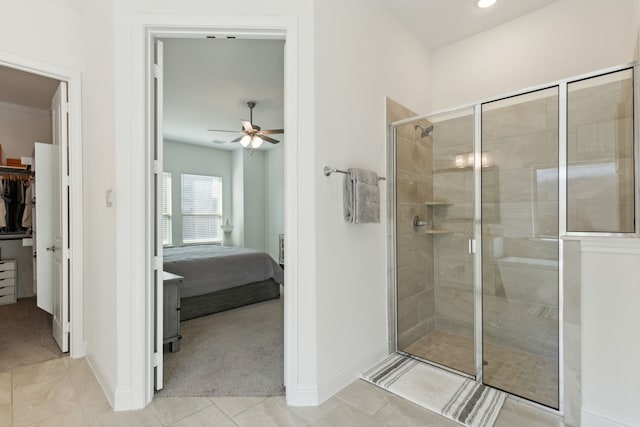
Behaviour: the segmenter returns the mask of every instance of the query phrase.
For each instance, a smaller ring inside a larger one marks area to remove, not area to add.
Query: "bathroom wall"
[[[463,153],[472,153],[474,132],[472,110],[467,110],[461,116],[442,121],[437,121],[434,125],[433,139],[434,143],[433,173],[434,187],[434,201],[447,203],[430,207],[434,220],[433,229],[446,230],[448,234],[434,234],[435,282],[436,329],[473,339],[474,329],[474,272],[473,257],[468,250],[468,242],[473,236],[474,196],[474,183],[473,168],[468,166],[456,167],[455,158],[460,155],[467,162],[468,156]]]
[[[422,221],[431,221],[431,213],[424,203],[433,200],[432,162],[433,154],[432,136],[420,137],[421,129],[415,129],[416,124],[425,127],[430,123],[424,120],[420,120],[397,126],[396,161],[397,165],[396,184],[397,209],[396,213],[397,305],[397,327],[398,349],[403,349],[432,330],[435,324],[433,272],[433,237],[424,233],[423,229],[414,229],[412,224],[414,216],[419,216]]]
[[[438,111],[561,79],[633,61],[638,35],[638,15],[633,11],[636,0],[620,0],[605,2],[594,0],[559,0],[545,7],[484,32],[433,51],[433,111]]]

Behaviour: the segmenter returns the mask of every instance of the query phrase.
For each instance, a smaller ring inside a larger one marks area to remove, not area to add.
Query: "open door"
[[[69,195],[68,186],[68,117],[67,86],[66,82],[61,82],[52,100],[53,159],[52,176],[52,197],[51,224],[53,228],[53,241],[46,249],[46,253],[53,257],[53,276],[52,280],[53,296],[53,337],[63,352],[69,352],[69,267],[68,206]],[[43,280],[43,276],[38,276],[39,281]],[[38,198],[35,205],[39,203]]]
[[[163,181],[162,177],[163,129],[163,81],[162,77],[163,63],[163,45],[162,41],[156,41],[155,50],[155,59],[152,69],[154,78],[153,94],[154,118],[153,122],[154,136],[153,180],[155,192],[153,237],[154,247],[154,292],[155,312],[154,321],[155,331],[154,353],[153,357],[155,370],[154,374],[155,390],[163,389],[163,343],[164,339],[163,314],[163,285],[162,262],[163,257],[162,234],[162,218],[163,194],[162,189]]]
[[[54,191],[53,169],[55,163],[54,148],[52,144],[41,143],[37,142],[34,146],[34,164],[35,176],[39,178],[34,181],[34,196],[37,201],[33,218],[33,229],[34,247],[37,306],[53,315],[53,296],[54,258],[53,253],[46,249],[51,247],[54,240],[54,221],[56,215],[52,214],[55,206],[53,201]]]

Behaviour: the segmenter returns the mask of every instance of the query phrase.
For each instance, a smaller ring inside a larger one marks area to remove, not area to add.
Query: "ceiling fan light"
[[[247,148],[252,141],[252,140],[251,136],[247,135],[244,135],[240,141],[240,143],[243,147]]]
[[[256,149],[260,147],[262,145],[263,141],[263,139],[258,136],[254,136],[251,140],[251,142],[252,148]]]

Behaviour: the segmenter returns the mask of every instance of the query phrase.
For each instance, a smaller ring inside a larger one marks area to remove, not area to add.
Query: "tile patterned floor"
[[[552,359],[507,347],[489,344],[485,343],[484,354],[485,363],[484,376],[486,384],[493,386],[552,407],[558,406],[558,362]],[[473,340],[443,331],[433,331],[406,347],[405,351],[420,357],[463,372],[473,375],[474,371],[474,357]]]
[[[300,408],[287,406],[283,397],[260,398],[256,397],[226,397],[156,398],[145,410],[118,412],[112,411],[85,359],[61,358],[24,367],[0,374],[0,425],[19,427],[44,426],[121,426],[166,426],[179,427],[202,426],[237,427],[302,426],[359,426],[404,427],[419,426],[442,427],[459,427],[459,425],[423,408],[404,400],[361,380],[357,380],[320,406]],[[507,400],[494,427],[565,427],[561,418],[514,400]]]

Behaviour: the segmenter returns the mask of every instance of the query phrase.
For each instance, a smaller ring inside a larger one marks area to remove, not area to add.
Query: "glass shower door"
[[[473,237],[474,195],[474,173],[473,162],[474,140],[473,109],[466,109],[427,119],[419,119],[396,126],[395,133],[396,183],[396,342],[398,351],[475,377],[474,308],[474,261],[469,242]]]
[[[558,86],[488,103],[482,104],[482,155],[485,161],[481,170],[483,247],[482,257],[483,323],[483,383],[553,408],[559,408],[559,277],[558,270],[559,198],[558,163],[559,151],[558,130],[559,116],[558,112],[559,92]]]

